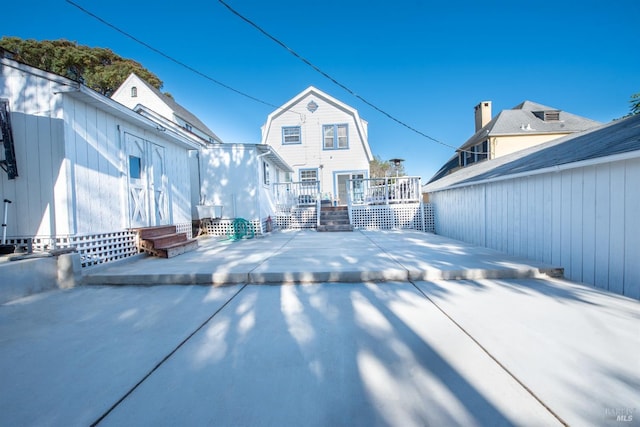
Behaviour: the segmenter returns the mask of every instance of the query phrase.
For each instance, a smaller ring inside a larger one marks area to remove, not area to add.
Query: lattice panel
[[[81,263],[82,267],[86,267],[122,259],[134,255],[138,253],[136,242],[136,233],[129,231],[117,232],[83,236],[74,236],[67,238],[67,242],[58,242],[58,247],[69,246],[74,246],[81,257]]]
[[[432,204],[423,204],[423,210],[425,230],[424,231],[428,232],[435,233],[435,216],[433,206]]]
[[[179,233],[186,233],[188,239],[194,238],[193,237],[193,230],[192,223],[181,223],[179,224],[174,224],[176,227],[176,232]]]
[[[233,219],[203,219],[201,225],[206,235],[220,236],[224,236],[228,235],[229,229],[233,223]],[[256,235],[262,234],[262,222],[259,220],[251,220],[250,222],[253,226]]]
[[[363,206],[353,206],[350,211],[352,225],[356,228],[371,229],[412,229],[430,232],[434,232],[433,210],[430,205],[423,205],[424,225],[420,216],[421,211],[420,204],[405,204],[403,205]]]
[[[303,229],[316,228],[317,224],[317,214],[316,207],[310,207],[306,208],[293,208],[289,211],[276,214],[275,223],[277,228],[284,229]]]

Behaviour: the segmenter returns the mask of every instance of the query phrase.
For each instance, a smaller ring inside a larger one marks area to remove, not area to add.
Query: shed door
[[[129,212],[129,227],[143,227],[151,225],[149,219],[149,198],[145,141],[132,135],[125,133],[125,151],[127,166],[127,193]]]
[[[154,225],[164,225],[170,223],[168,204],[167,179],[165,157],[165,148],[156,144],[151,144],[152,169],[151,178],[150,189],[153,194],[153,200],[152,198],[154,217]]]

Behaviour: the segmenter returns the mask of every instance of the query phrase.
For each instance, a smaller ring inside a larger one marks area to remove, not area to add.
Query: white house
[[[368,142],[368,123],[360,117],[358,111],[314,87],[309,87],[271,113],[262,129],[262,143],[272,147],[294,170],[291,180],[318,186],[318,190],[324,199],[330,199],[341,205],[347,205],[348,184],[350,179],[365,179],[369,177],[369,162],[373,159]]]
[[[201,145],[184,130],[161,127],[152,120],[72,80],[5,58],[0,58],[0,99],[10,113],[2,124],[11,136],[3,135],[5,147],[12,139],[17,177],[3,172],[0,181],[0,193],[12,202],[8,214],[7,235],[13,238],[35,238],[50,247],[76,237],[120,232],[129,228],[167,224],[191,225],[189,150],[198,149]]]
[[[632,117],[558,139],[486,162],[476,163],[427,184],[422,191],[428,194],[435,211],[435,226],[438,234],[563,267],[568,278],[640,300],[640,229],[636,221],[640,210],[640,114]]]

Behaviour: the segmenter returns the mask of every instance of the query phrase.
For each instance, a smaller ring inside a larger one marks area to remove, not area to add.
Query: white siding
[[[640,299],[640,231],[636,219],[640,210],[640,159],[636,158],[622,161],[503,181],[435,192],[429,197],[435,208],[437,233],[446,236],[563,267],[567,278]]]
[[[199,151],[200,166],[201,192],[206,198],[206,203],[211,205],[222,206],[222,218],[243,218],[249,220],[264,220],[269,216],[275,217],[275,203],[273,199],[272,184],[278,176],[284,173],[268,160],[268,156],[259,157],[257,149],[254,145],[234,144],[221,144]],[[263,162],[269,163],[270,184],[264,184]]]

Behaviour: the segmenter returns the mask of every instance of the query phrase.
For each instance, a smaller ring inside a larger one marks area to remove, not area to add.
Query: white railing
[[[348,200],[350,205],[382,205],[402,203],[419,203],[421,199],[421,192],[420,177],[412,177],[404,176],[402,177],[370,178],[371,179],[355,179],[349,180],[348,191]]]
[[[305,181],[302,182],[274,183],[272,188],[276,205],[278,211],[285,211],[297,207],[306,207],[315,206],[319,197],[319,181]]]

